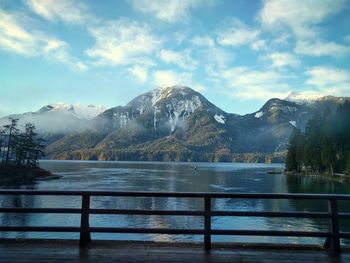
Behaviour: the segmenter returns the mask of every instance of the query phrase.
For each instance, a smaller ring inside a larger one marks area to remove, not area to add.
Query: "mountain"
[[[83,119],[90,120],[94,118],[98,115],[105,111],[106,109],[105,107],[100,105],[98,106],[93,105],[73,104],[66,104],[61,102],[59,103],[53,104],[49,104],[43,107],[37,112],[35,113],[63,113],[79,119]]]
[[[75,104],[55,103],[57,104],[49,104],[34,112],[28,112],[21,114],[15,114],[1,118],[0,119],[0,124],[1,126],[8,123],[8,118],[10,117],[19,119],[19,124],[20,126],[30,122],[36,126],[38,133],[48,141],[48,143],[52,142],[62,137],[67,133],[78,132],[83,130],[88,127],[91,120],[107,109],[103,106]]]
[[[168,161],[238,161],[261,162],[282,161],[290,134],[294,126],[304,130],[306,122],[315,114],[329,108],[334,111],[339,104],[350,98],[329,97],[294,101],[296,95],[291,94],[284,100],[274,98],[269,100],[256,112],[244,115],[239,115],[226,112],[216,106],[199,93],[187,87],[174,86],[158,88],[143,94],[130,101],[127,105],[115,107],[102,112],[92,119],[84,121],[84,127],[74,131],[66,132],[62,137],[50,142],[46,149],[47,157],[54,159],[113,160],[145,160]],[[52,112],[55,110],[43,108],[42,111]],[[70,107],[61,107],[66,111],[71,112]]]

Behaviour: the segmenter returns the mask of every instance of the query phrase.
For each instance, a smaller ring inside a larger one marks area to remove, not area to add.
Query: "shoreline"
[[[284,171],[284,173],[288,176],[307,177],[312,177],[329,180],[330,181],[335,181],[339,182],[350,181],[350,175],[348,175],[340,173],[334,173],[333,177],[330,173],[321,173],[319,174],[302,172],[298,172]]]
[[[51,180],[60,178],[60,176],[51,173],[51,172],[40,167],[33,167],[21,166],[19,167],[11,165],[7,165],[1,164],[0,167],[0,183],[3,184],[21,181],[25,181],[42,180]]]

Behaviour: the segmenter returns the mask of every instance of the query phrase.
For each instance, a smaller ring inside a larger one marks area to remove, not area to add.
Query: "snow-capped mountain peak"
[[[58,113],[64,113],[71,114],[80,119],[85,119],[90,120],[92,119],[106,110],[107,109],[103,106],[99,105],[99,106],[92,105],[74,104],[69,104],[61,102],[50,104],[49,104],[43,107],[38,111],[41,113],[48,112],[53,113],[57,112]]]
[[[290,90],[292,91],[289,91],[283,99],[283,100],[298,103],[308,103],[313,102],[322,98],[323,96],[324,95],[316,94],[306,94],[294,91]]]

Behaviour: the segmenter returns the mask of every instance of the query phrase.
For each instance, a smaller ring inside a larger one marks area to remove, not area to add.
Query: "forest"
[[[286,171],[310,174],[327,174],[332,176],[336,173],[341,173],[350,175],[350,102],[345,102],[339,105],[335,112],[332,113],[330,109],[326,109],[323,113],[317,112],[307,123],[304,132],[295,127],[290,137],[289,142],[286,160]]]
[[[30,123],[25,124],[25,125],[21,130],[18,124],[18,119],[13,118],[9,118],[9,124],[4,125],[0,130],[0,163],[2,170],[10,167],[21,168],[25,167],[30,168],[38,168],[38,161],[44,154],[43,150],[44,150],[43,140],[37,137],[37,133],[35,131],[35,126]]]

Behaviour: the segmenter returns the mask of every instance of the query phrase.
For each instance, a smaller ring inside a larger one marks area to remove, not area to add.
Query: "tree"
[[[334,123],[333,123],[335,131],[335,135],[337,147],[339,150],[340,158],[345,158],[344,153],[350,150],[350,102],[348,101],[347,101],[342,104],[340,104],[336,111],[334,118]]]
[[[3,160],[2,149],[4,145],[5,134],[5,130],[1,129],[0,130],[0,161]]]
[[[305,152],[304,150],[305,158],[305,164],[309,167],[315,172],[320,173],[322,169],[321,152],[321,134],[322,120],[319,113],[317,111],[312,118],[307,122],[305,129]]]
[[[295,128],[294,128],[291,134],[291,136],[289,140],[287,156],[286,161],[286,170],[289,171],[293,171],[300,172],[302,167],[304,163],[304,142],[305,140],[303,135],[300,130],[301,129]]]
[[[4,158],[2,158],[2,162],[6,165],[10,164],[18,166],[22,166],[37,167],[38,159],[45,154],[43,151],[45,147],[43,144],[43,140],[37,138],[37,134],[35,131],[35,127],[33,124],[29,123],[26,124],[23,132],[20,132],[17,127],[17,123],[18,119],[14,119],[10,118],[11,123],[4,126],[5,130],[0,133],[0,149],[1,145],[5,145],[6,150],[6,154]],[[6,144],[3,142],[5,140]]]
[[[4,127],[8,132],[7,151],[6,150],[5,164],[8,164],[10,158],[10,154],[13,146],[13,142],[14,142],[19,130],[18,130],[17,126],[18,122],[18,119],[15,119],[11,117],[10,116],[9,121],[12,122],[8,125],[5,125]]]
[[[333,123],[333,118],[331,110],[328,107],[324,112],[322,116],[323,124],[321,127],[321,135],[320,133],[321,139],[321,163],[322,165],[321,170],[325,167],[329,167],[331,169],[330,170],[332,177],[334,173],[333,171],[333,167],[336,160],[336,144],[334,136]]]

